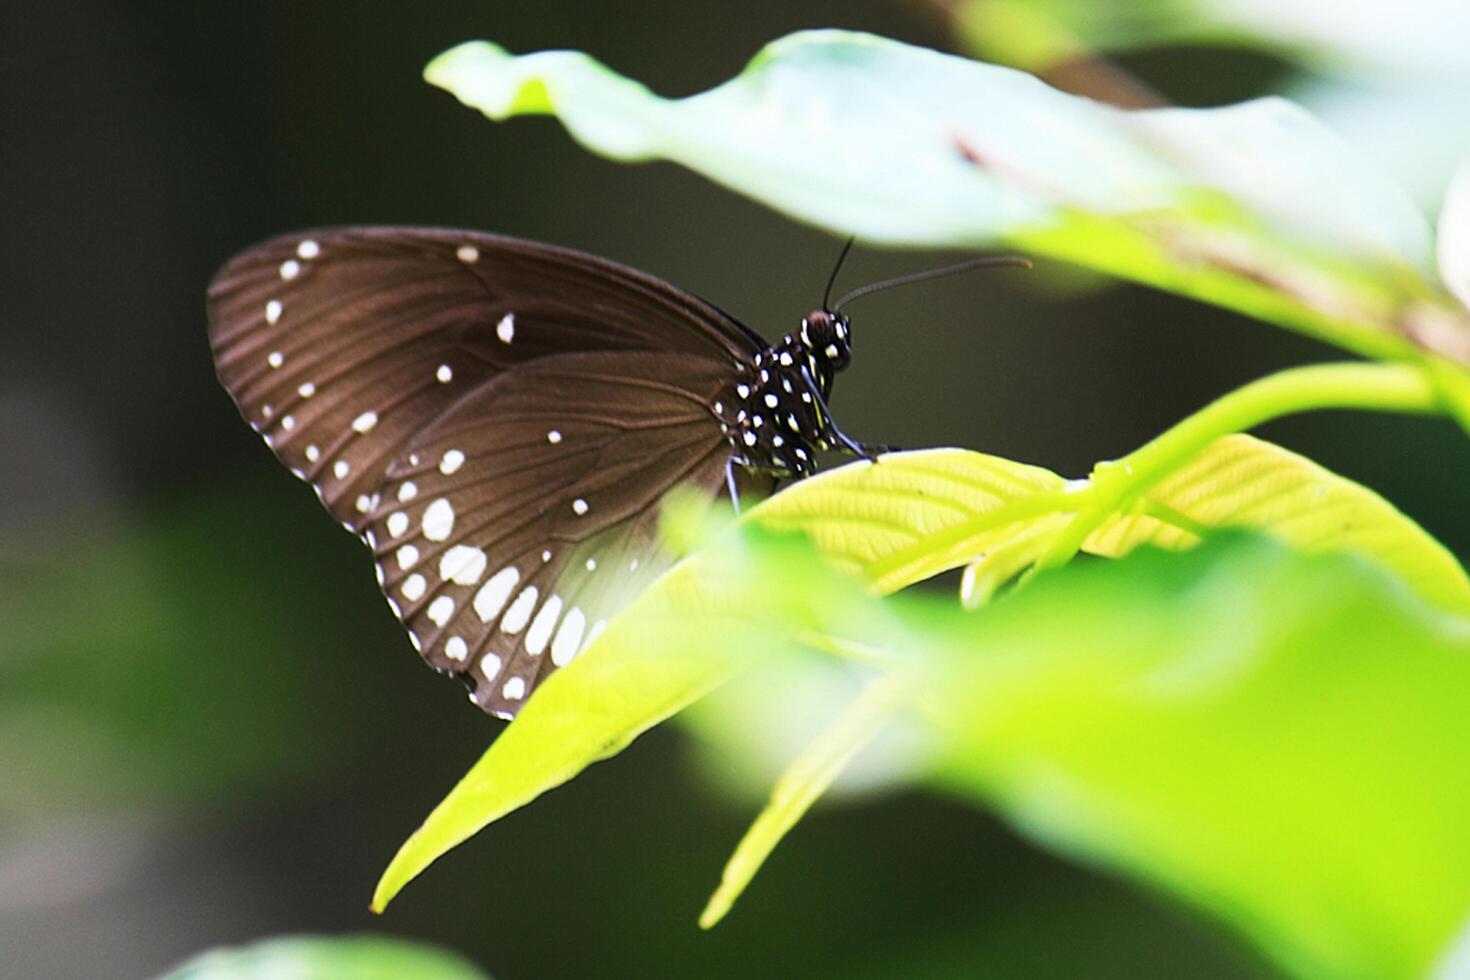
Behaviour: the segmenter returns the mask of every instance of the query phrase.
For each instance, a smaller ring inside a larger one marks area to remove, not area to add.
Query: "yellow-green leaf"
[[[1218,439],[1183,467],[1157,485],[1128,513],[1115,515],[1089,537],[1084,548],[1093,553],[1117,558],[1144,543],[1175,549],[1191,547],[1209,530],[1232,527],[1262,530],[1307,554],[1342,551],[1366,556],[1395,572],[1401,581],[1437,605],[1460,612],[1470,611],[1470,579],[1452,554],[1414,522],[1378,494],[1295,453],[1248,435],[1240,434]]]
[[[827,561],[864,578],[875,592],[888,593],[962,564],[1013,537],[1037,518],[1067,507],[1067,481],[1046,469],[956,448],[885,454],[874,463],[854,463],[801,482],[754,508],[745,519],[776,531],[798,530],[810,536]]]

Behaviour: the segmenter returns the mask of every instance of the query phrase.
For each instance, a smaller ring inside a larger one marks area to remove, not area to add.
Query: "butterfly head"
[[[799,335],[802,342],[812,356],[829,364],[834,371],[841,371],[851,362],[851,331],[847,316],[822,309],[813,311],[803,318]]]

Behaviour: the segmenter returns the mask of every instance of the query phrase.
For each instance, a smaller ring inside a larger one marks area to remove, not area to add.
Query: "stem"
[[[1349,362],[1309,366],[1285,370],[1258,380],[1226,394],[1120,460],[1098,464],[1092,476],[1096,494],[1090,506],[1079,513],[1038,562],[1038,568],[1054,567],[1072,559],[1090,533],[1129,498],[1140,496],[1218,438],[1289,414],[1322,409],[1372,410],[1413,414],[1434,414],[1443,410],[1432,380],[1421,365]]]

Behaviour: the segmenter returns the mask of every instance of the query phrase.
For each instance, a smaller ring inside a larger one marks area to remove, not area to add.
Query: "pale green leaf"
[[[1336,68],[1412,81],[1425,77],[1468,76],[1462,41],[1470,32],[1470,10],[1457,0],[1405,0],[1395,6],[1393,17],[1383,17],[1383,6],[1375,0],[1338,0],[1327,17],[1319,0],[1275,0],[1269,3],[1234,0],[961,0],[954,11],[966,38],[978,53],[989,53],[1034,70],[1049,67],[1059,59],[1049,53],[1067,38],[1071,52],[1114,51],[1170,45],[1230,44],[1253,45],[1329,69]],[[1024,47],[1009,36],[1020,31]]]
[[[1369,557],[1393,571],[1405,584],[1439,607],[1470,613],[1470,579],[1455,557],[1417,524],[1377,494],[1297,454],[1246,434],[1219,439],[1154,488],[1127,513],[1116,515],[1089,536],[1084,548],[1092,553],[1118,557],[1145,543],[1176,549],[1194,546],[1205,533],[1224,528],[1249,528],[1264,531],[1306,554],[1341,550]]]
[[[1440,275],[1447,287],[1466,307],[1470,307],[1470,159],[1466,159],[1453,178],[1444,200],[1437,227],[1437,257]]]
[[[580,54],[557,51],[515,58],[489,42],[466,43],[430,63],[425,76],[493,118],[552,111],[585,146],[618,159],[672,159],[803,220],[881,244],[980,246],[1004,242],[1236,308],[1374,356],[1408,356],[1421,344],[1452,358],[1464,358],[1470,315],[1447,304],[1433,271],[1429,225],[1405,192],[1298,106],[1275,98],[1210,110],[1122,111],[1054,90],[1023,73],[860,34],[822,30],[796,34],[769,45],[733,80],[689,99],[664,100]],[[1425,318],[1442,320],[1446,329],[1424,332],[1415,328]]]
[[[1379,0],[1343,0],[1325,17],[1320,0],[1242,3],[1238,0],[963,0],[946,6],[956,38],[967,53],[1055,78],[1075,92],[1122,104],[1146,104],[1191,88],[1194,79],[1168,77],[1161,93],[1143,87],[1122,67],[1102,56],[1106,53],[1184,45],[1193,53],[1198,46],[1256,48],[1308,70],[1269,78],[1274,91],[1304,105],[1364,156],[1386,168],[1426,210],[1437,208],[1454,167],[1470,150],[1465,94],[1470,83],[1470,60],[1464,57],[1465,38],[1470,37],[1470,7],[1458,0],[1402,0],[1386,18]],[[1258,79],[1232,79],[1232,84],[1257,84]]]

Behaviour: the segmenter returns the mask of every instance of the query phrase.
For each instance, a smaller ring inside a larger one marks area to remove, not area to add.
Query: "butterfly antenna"
[[[983,267],[1007,266],[1031,269],[1033,264],[1030,260],[1019,256],[985,256],[943,267],[913,273],[866,285],[850,291],[842,296],[830,309],[835,313],[852,300],[878,291],[928,280]]]
[[[840,270],[855,241],[855,237],[850,237],[844,245],[837,259],[824,291],[822,307],[823,311],[829,309],[830,294]]]

